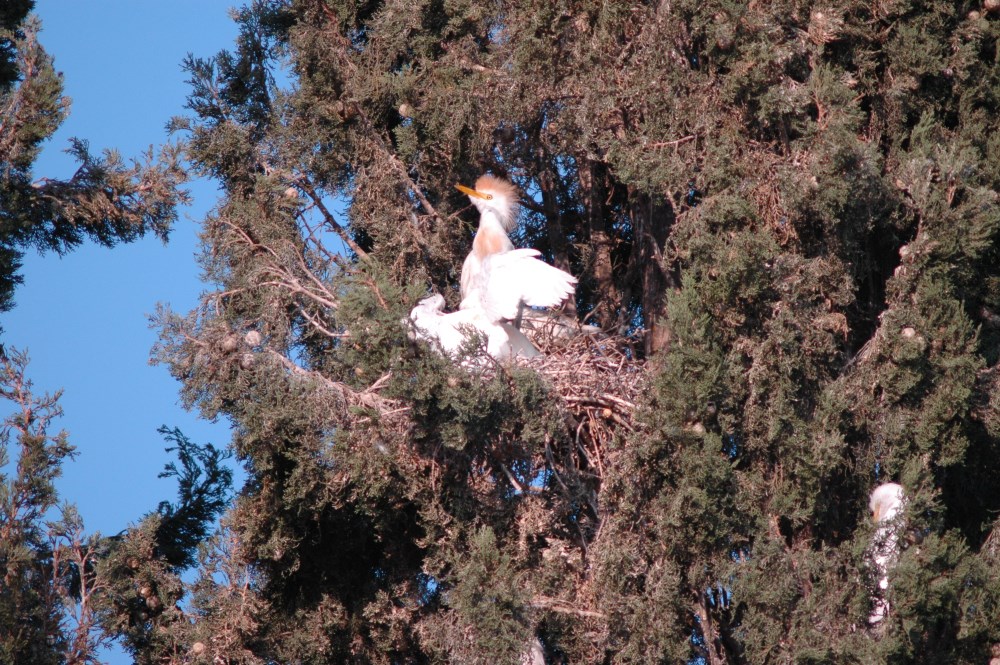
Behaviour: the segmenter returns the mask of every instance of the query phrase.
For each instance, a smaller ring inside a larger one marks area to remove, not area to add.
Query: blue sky
[[[149,328],[148,317],[160,301],[183,313],[193,308],[203,287],[196,262],[198,223],[218,199],[214,184],[203,182],[190,186],[195,202],[183,210],[166,246],[153,237],[109,250],[87,244],[65,256],[28,252],[22,273],[26,282],[15,292],[15,308],[0,316],[5,346],[29,350],[31,361],[28,371],[37,392],[65,391],[61,402],[65,415],[56,425],[67,431],[79,455],[67,464],[57,486],[63,500],[76,503],[89,531],[116,534],[165,499],[175,499],[176,483],[156,477],[170,457],[157,430],[160,425],[177,426],[195,442],[225,446],[230,438],[227,424],[207,422],[179,406],[178,385],[163,366],[149,366],[148,358],[157,333]],[[64,152],[71,136],[88,140],[93,152],[115,147],[127,158],[169,140],[164,126],[172,116],[188,113],[183,107],[188,89],[180,64],[187,52],[205,58],[232,46],[237,30],[227,11],[233,3],[210,0],[137,1],[133,0],[37,0],[36,11],[42,22],[41,42],[64,74],[65,92],[72,100],[71,114],[36,164],[35,177],[68,177],[77,168]],[[129,662],[121,655],[111,655],[111,663]]]

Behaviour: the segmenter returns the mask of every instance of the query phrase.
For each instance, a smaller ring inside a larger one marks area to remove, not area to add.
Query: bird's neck
[[[473,252],[481,259],[492,254],[502,253],[513,249],[513,245],[495,213],[488,211],[482,214],[479,228],[473,242]]]
[[[490,219],[506,232],[513,231],[517,223],[517,216],[516,207],[500,203],[501,204],[490,206],[484,206],[479,209],[481,222],[488,218]]]

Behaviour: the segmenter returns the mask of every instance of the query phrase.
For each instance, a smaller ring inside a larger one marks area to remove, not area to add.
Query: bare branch
[[[333,393],[348,404],[375,409],[383,415],[405,413],[409,409],[401,409],[397,401],[383,397],[377,392],[388,379],[388,375],[383,376],[367,389],[359,392],[343,383],[332,380],[317,371],[305,369],[274,349],[265,349],[265,353],[283,366],[292,375],[312,381]]]
[[[323,203],[322,198],[316,191],[314,187],[303,178],[299,178],[298,183],[309,196],[316,207],[322,214],[326,223],[344,242],[360,259],[367,259],[368,255],[351,237],[343,226],[336,221],[336,219]]]
[[[559,599],[542,596],[535,596],[529,604],[533,607],[555,612],[574,615],[588,618],[607,619],[607,615],[603,613],[595,611],[580,609],[563,600]]]

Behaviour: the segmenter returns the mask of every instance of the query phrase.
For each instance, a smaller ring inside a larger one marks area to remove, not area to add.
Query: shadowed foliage
[[[249,476],[218,529],[200,548],[198,579],[186,586],[158,548],[154,519],[132,531],[116,558],[127,603],[110,616],[140,663],[519,663],[537,641],[548,663],[986,663],[1000,641],[1000,580],[995,519],[1000,506],[1000,254],[1000,147],[997,130],[999,14],[993,2],[633,2],[256,0],[233,13],[241,31],[234,47],[211,58],[188,57],[190,115],[173,121],[194,172],[218,180],[221,199],[202,224],[205,297],[189,314],[160,309],[157,357],[179,381],[184,404],[233,424],[232,449]],[[513,181],[523,204],[513,244],[533,247],[581,280],[567,313],[599,326],[605,334],[548,346],[545,360],[511,365],[487,361],[474,338],[464,366],[409,338],[407,314],[419,299],[436,291],[453,309],[477,214],[453,185],[472,182],[484,171]],[[886,618],[870,626],[881,571],[873,563],[867,495],[886,480],[904,486],[903,532],[888,580]]]
[[[204,656],[243,662],[518,662],[537,636],[550,663],[985,662],[1000,637],[993,529],[1000,496],[996,472],[1000,290],[996,57],[1000,15],[972,3],[498,2],[354,2],[300,0],[253,2],[236,14],[242,32],[233,51],[189,62],[192,116],[176,120],[196,168],[219,179],[224,196],[204,224],[204,268],[214,291],[189,315],[161,311],[159,357],[182,383],[186,403],[235,423],[234,449],[250,475],[205,566],[197,603],[203,616],[188,639]],[[523,209],[513,239],[581,278],[571,313],[629,339],[551,348],[545,364],[461,368],[406,337],[405,314],[428,290],[441,293],[451,308],[477,215],[455,187],[485,172],[513,180]],[[908,537],[890,576],[890,615],[877,627],[867,624],[876,590],[866,509],[871,488],[888,479],[906,487]],[[235,605],[236,585],[217,581],[224,566],[249,584],[255,602]],[[617,380],[601,383],[607,358],[620,358]]]

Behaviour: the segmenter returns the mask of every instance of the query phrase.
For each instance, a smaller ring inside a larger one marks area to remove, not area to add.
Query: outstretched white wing
[[[574,292],[577,279],[568,273],[545,263],[537,258],[541,254],[536,249],[524,248],[488,256],[483,262],[483,287],[480,292],[481,305],[489,320],[495,321],[516,319],[521,303],[533,307],[554,307],[561,303]]]

